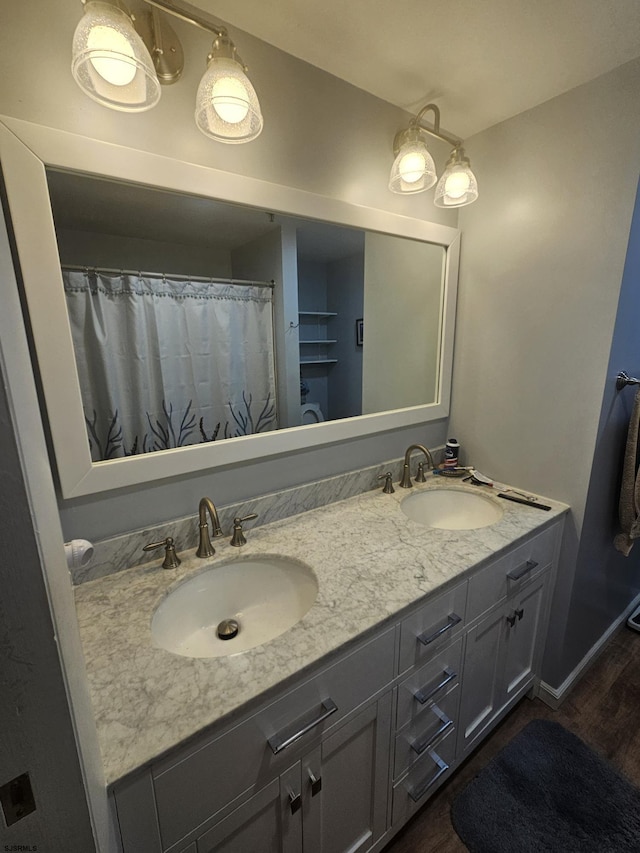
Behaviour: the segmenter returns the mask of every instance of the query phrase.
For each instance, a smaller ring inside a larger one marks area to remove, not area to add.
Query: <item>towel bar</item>
[[[621,371],[618,375],[616,381],[616,390],[620,391],[621,390],[628,385],[640,385],[640,379],[634,378],[629,376],[625,371]]]

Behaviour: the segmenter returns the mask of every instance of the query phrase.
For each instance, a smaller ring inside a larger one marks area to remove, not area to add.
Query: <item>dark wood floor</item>
[[[538,700],[523,699],[487,740],[405,827],[385,849],[385,853],[463,853],[467,851],[452,827],[449,814],[451,804],[456,796],[477,773],[531,720],[538,718],[555,720],[580,737],[601,755],[606,757],[633,782],[640,787],[640,633],[625,628],[611,639],[602,654],[556,712]]]

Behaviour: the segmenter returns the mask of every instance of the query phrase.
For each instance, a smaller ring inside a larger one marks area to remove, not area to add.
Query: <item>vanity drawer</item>
[[[455,760],[455,734],[449,734],[434,748],[413,765],[406,776],[394,785],[393,791],[392,822],[394,826],[403,822],[420,807],[437,788],[447,775]]]
[[[467,590],[467,582],[465,581],[446,592],[431,599],[417,611],[402,622],[400,643],[399,666],[400,673],[431,658],[454,638],[461,633],[465,622]]]
[[[398,687],[396,727],[400,729],[414,717],[422,712],[430,702],[439,702],[459,681],[462,659],[462,638],[460,638],[438,653],[427,663],[403,681]]]
[[[166,759],[153,767],[153,782],[163,847],[167,848],[209,819],[243,792],[260,787],[287,768],[301,749],[305,749],[330,727],[392,680],[394,673],[394,628],[356,650],[225,733],[183,753],[179,761]]]
[[[407,724],[402,731],[398,733],[395,740],[394,779],[399,776],[415,762],[428,753],[429,749],[437,749],[439,742],[444,739],[445,734],[451,734],[457,726],[460,698],[460,690],[457,686],[440,699],[429,704],[420,715]]]
[[[467,617],[469,622],[479,616],[517,590],[547,567],[553,559],[559,525],[554,525],[477,572],[470,578]]]

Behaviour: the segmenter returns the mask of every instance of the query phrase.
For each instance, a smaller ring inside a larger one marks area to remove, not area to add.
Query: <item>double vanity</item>
[[[428,476],[426,483],[387,494],[378,489],[259,527],[245,524],[246,546],[232,547],[228,536],[214,540],[216,555],[205,560],[179,548],[181,565],[163,571],[160,559],[76,587],[79,622],[114,818],[125,853],[239,853],[243,851],[379,851],[524,693],[536,687],[566,505],[546,500],[548,511],[497,498],[495,490]],[[237,635],[223,636],[229,619],[238,622]]]

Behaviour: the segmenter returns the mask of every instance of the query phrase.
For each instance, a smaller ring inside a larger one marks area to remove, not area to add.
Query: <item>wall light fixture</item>
[[[424,133],[449,143],[453,148],[436,188],[434,201],[437,206],[445,208],[461,207],[470,204],[478,198],[477,180],[470,167],[470,162],[463,149],[461,140],[440,131],[440,109],[434,104],[428,104],[413,118],[407,128],[397,133],[394,140],[394,149],[395,159],[390,173],[389,190],[402,194],[408,194],[426,191],[434,185],[438,179],[433,158],[427,148],[424,138]],[[428,111],[433,112],[433,129],[423,126],[422,121]]]
[[[102,105],[122,111],[139,112],[153,108],[160,98],[160,84],[171,84],[180,78],[184,63],[182,47],[176,34],[158,10],[165,12],[213,33],[215,37],[205,73],[198,88],[195,115],[196,125],[206,135],[221,142],[238,143],[254,140],[263,129],[263,119],[256,93],[246,74],[247,70],[225,28],[177,7],[169,0],[144,0],[152,9],[137,18],[132,15],[123,0],[83,0],[84,14],[75,31],[73,42],[72,73],[77,83],[88,96]]]

